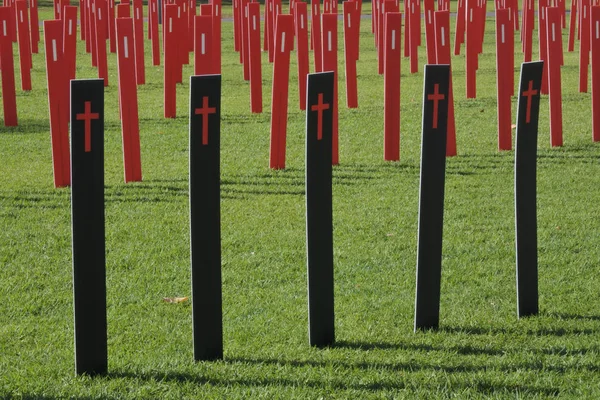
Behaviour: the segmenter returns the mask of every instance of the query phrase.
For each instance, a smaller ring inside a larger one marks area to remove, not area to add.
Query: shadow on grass
[[[115,371],[108,374],[109,378],[118,379],[122,378],[155,382],[172,383],[182,383],[230,388],[235,386],[259,388],[286,387],[293,388],[300,387],[320,389],[377,392],[384,390],[396,390],[409,389],[417,385],[407,384],[399,375],[397,380],[388,379],[371,382],[356,382],[339,375],[331,379],[316,379],[306,378],[303,373],[296,379],[284,377],[256,377],[248,378],[240,377],[240,371],[236,372],[235,377],[230,379],[226,377],[212,378],[185,372],[168,371],[164,372],[149,372]],[[468,383],[455,383],[451,389],[471,389],[483,394],[513,393],[517,392],[548,396],[557,396],[561,393],[558,388],[521,384],[508,384],[497,382],[482,382]],[[233,359],[226,362],[248,365],[269,365],[297,367],[320,367],[341,365],[339,363],[327,363],[307,361],[285,361],[265,359]],[[418,382],[418,389],[440,390],[447,391],[449,387],[439,384]],[[364,363],[351,364],[352,368],[376,368],[374,364]],[[410,366],[397,370],[410,371],[419,369],[417,365]],[[464,372],[459,367],[449,372]],[[447,371],[441,367],[437,369],[441,371]]]
[[[505,352],[501,350],[493,349],[478,348],[473,346],[435,346],[427,344],[402,344],[378,342],[359,342],[339,341],[333,347],[360,350],[413,350],[425,352],[437,351],[444,352],[454,352],[463,355],[487,355],[491,356],[498,355],[503,355]]]
[[[553,336],[560,337],[568,335],[594,335],[599,333],[599,330],[567,327],[537,327],[533,328],[525,328],[520,332],[527,335],[540,336]],[[487,328],[442,326],[439,330],[440,332],[453,333],[461,333],[473,335],[500,335],[517,333],[517,331],[503,328]]]

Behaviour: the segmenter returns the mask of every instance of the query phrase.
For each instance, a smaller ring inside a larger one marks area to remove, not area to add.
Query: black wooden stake
[[[196,361],[221,359],[223,356],[222,319],[220,204],[220,119],[221,97],[221,75],[207,75],[190,77],[190,192],[191,256],[194,358]]]
[[[516,256],[518,317],[538,314],[537,230],[536,205],[536,168],[540,91],[543,67],[543,61],[522,63],[519,91],[516,136],[515,170]]]
[[[421,166],[419,205],[417,268],[416,303],[415,310],[415,331],[422,329],[437,328],[439,324],[440,290],[441,270],[445,172],[449,79],[450,69],[448,65],[425,65],[425,72],[423,110],[423,120]]]
[[[334,73],[309,74],[307,80],[306,157],[307,259],[308,282],[309,324],[309,345],[320,347],[332,345],[335,339],[334,328],[334,296],[333,251],[332,192],[332,174],[333,86]]]
[[[73,256],[73,276],[75,327],[75,361],[77,374],[105,374],[107,370],[107,327],[106,304],[105,243],[104,194],[104,87],[102,79],[71,80],[71,172]]]

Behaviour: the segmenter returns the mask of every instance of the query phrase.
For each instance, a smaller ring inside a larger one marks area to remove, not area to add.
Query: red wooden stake
[[[248,12],[248,8],[249,0],[241,0],[240,4],[241,8],[240,10],[241,16],[241,30],[242,28],[241,37],[242,41],[241,46],[242,51],[241,52],[242,56],[243,68],[243,79],[248,82],[249,78],[249,43]]]
[[[357,12],[355,3],[351,1],[345,1],[343,5],[344,37],[345,61],[346,95],[346,103],[348,108],[358,108],[357,79],[356,61],[357,57],[355,53],[356,49],[356,45],[355,43],[356,37],[355,30],[359,29],[356,23],[356,19],[352,16]],[[400,47],[398,42],[398,48]]]
[[[436,57],[435,63],[451,65],[450,34],[450,22],[449,11],[438,11],[434,13],[434,22]],[[457,154],[456,133],[453,95],[452,72],[450,72],[449,90],[448,97],[448,110],[446,152],[446,156],[454,156]]]
[[[222,36],[222,4],[221,0],[212,0],[210,1],[213,6],[213,24],[212,22],[213,30],[213,60],[215,73],[221,74],[222,56],[222,50],[221,46]]]
[[[240,0],[233,0],[232,4],[233,10],[233,20],[234,42],[234,51],[240,52],[240,38],[239,15],[239,6]],[[264,37],[265,43],[264,50],[268,50],[267,38],[268,40],[267,23],[268,23],[267,18],[267,11],[269,7],[268,2],[271,0],[265,0],[265,33]]]
[[[410,60],[410,72],[414,73],[418,72],[418,48],[420,41],[420,36],[421,32],[420,27],[420,4],[418,0],[413,0],[410,4],[410,35],[409,42],[410,50],[409,48]]]
[[[107,64],[106,43],[106,38],[105,33],[107,29],[106,25],[108,21],[106,13],[105,0],[95,0],[95,5],[96,9],[95,16],[95,24],[97,28],[97,31],[95,35],[96,39],[96,56],[98,67],[98,77],[104,79],[104,86],[108,86],[109,83],[108,78]]]
[[[38,44],[40,40],[39,29],[38,4],[37,0],[30,0],[30,27],[31,49],[32,53],[37,54],[38,52]]]
[[[454,51],[454,55],[460,55],[460,46],[464,41],[466,21],[466,8],[465,6],[466,0],[458,0],[457,9],[456,25],[455,32]]]
[[[0,66],[2,81],[2,93],[4,117],[4,126],[18,126],[17,118],[16,97],[14,71],[14,63],[12,41],[8,29],[9,21],[12,17],[13,12],[12,7],[0,7]],[[67,186],[69,181],[67,180]]]
[[[212,25],[212,15],[200,15],[195,17],[195,31],[194,66],[194,75],[201,75],[214,74],[214,67],[212,57],[212,36],[213,32]]]
[[[476,7],[476,0],[466,0],[466,64],[465,68],[466,76],[466,98],[476,98],[476,75],[478,51],[477,28],[477,24],[476,20],[477,16]]]
[[[123,143],[124,175],[125,182],[142,181],[138,111],[137,90],[136,82],[132,78],[135,74],[134,32],[133,21],[131,18],[117,18],[116,24],[117,44],[119,91],[120,96],[122,133]]]
[[[547,55],[546,59],[548,64],[547,75],[549,95],[550,117],[550,136],[551,146],[562,146],[563,142],[562,125],[562,100],[561,77],[562,41],[562,16],[560,8],[556,7],[546,7],[547,50]]]
[[[306,84],[309,71],[308,37],[307,4],[301,1],[297,1],[294,7],[295,29],[295,35],[297,42],[297,54],[298,76],[298,88],[300,109],[305,111],[306,105]]]
[[[177,32],[174,25],[177,24],[177,5],[165,5],[165,11],[163,15],[164,45],[164,57],[165,61],[164,72],[164,118],[176,118],[176,77],[177,69],[181,68],[178,58],[177,47]]]
[[[135,75],[137,84],[140,85],[145,83],[145,72],[144,49],[143,17],[143,9],[142,0],[133,0],[133,15],[134,35],[135,57]],[[186,37],[185,35],[187,45],[187,34]]]
[[[150,0],[149,6],[153,12],[150,15],[150,29],[151,33],[152,61],[154,67],[160,65],[160,37],[158,33],[158,0]]]
[[[529,62],[532,58],[532,48],[533,44],[532,41],[534,26],[534,9],[533,0],[524,0],[525,5],[523,13],[523,29],[522,34],[524,57],[524,62]]]
[[[321,24],[321,20],[320,5],[319,0],[311,0],[311,40],[313,45],[314,67],[315,72],[323,72],[322,67],[322,59]]]
[[[384,18],[384,37],[383,39],[385,51],[384,80],[384,160],[389,161],[398,161],[400,158],[400,69],[401,49],[400,51],[402,20],[402,14],[398,12],[387,12]]]
[[[15,3],[16,17],[16,21],[18,36],[18,45],[20,65],[21,83],[22,90],[27,91],[31,90],[31,71],[30,71],[32,62],[31,57],[29,26],[27,8],[27,4],[25,0],[17,0]]]
[[[434,0],[423,0],[424,13],[425,23],[425,36],[426,42],[427,64],[435,64],[436,62],[435,36],[434,25]]]
[[[108,18],[108,25],[109,45],[109,49],[110,53],[116,53],[116,31],[115,4],[114,0],[107,0]]]
[[[512,139],[511,124],[512,120],[511,113],[511,92],[509,87],[506,83],[508,78],[508,74],[513,72],[511,67],[509,70],[507,61],[509,53],[514,51],[514,43],[510,43],[513,36],[513,30],[514,26],[510,21],[510,11],[506,9],[498,9],[496,12],[496,63],[497,85],[498,145],[498,150],[511,150],[512,146]]]
[[[569,29],[568,42],[568,51],[570,52],[574,51],[574,46],[576,30],[575,30],[577,22],[577,18],[578,10],[577,11],[578,4],[578,0],[571,0],[570,17]]]
[[[592,28],[591,31],[591,57],[592,81],[591,85],[592,97],[592,123],[593,141],[596,142],[600,141],[600,6],[593,6],[591,13]]]
[[[286,138],[287,124],[288,98],[288,90],[290,55],[293,39],[293,16],[289,15],[281,14],[277,16],[274,47],[274,54],[273,79],[271,110],[271,129],[270,152],[270,168],[275,169],[285,169]]]
[[[89,17],[88,22],[90,38],[90,47],[92,66],[96,67],[98,66],[97,51],[97,38],[98,34],[97,23],[96,8],[96,4],[95,0],[90,0],[90,9],[88,17]]]
[[[177,73],[177,83],[183,83],[182,71],[183,64],[188,65],[189,63],[189,54],[187,40],[187,33],[186,29],[188,24],[184,24],[183,21],[187,21],[187,19],[184,15],[184,7],[187,0],[175,0],[175,4],[176,4],[178,8],[177,15],[177,22],[174,28],[177,32],[178,41],[176,42],[181,68],[178,68]]]
[[[46,60],[48,91],[48,100],[50,112],[50,126],[55,187],[63,187],[70,185],[70,163],[69,140],[67,113],[63,109],[69,109],[69,101],[68,86],[62,56],[62,20],[46,20],[44,24],[44,36]],[[2,71],[4,74],[5,70],[3,63]],[[4,63],[6,57],[1,57]]]
[[[583,93],[587,92],[588,78],[588,70],[590,54],[591,27],[590,8],[590,0],[580,0],[581,20],[580,24],[581,28],[580,53],[579,64],[579,91]]]
[[[332,116],[332,165],[339,165],[338,123],[338,86],[337,82],[338,78],[337,41],[337,14],[322,14],[322,39],[321,41],[323,53],[322,63],[323,61],[322,72],[334,71],[334,84]]]
[[[540,94],[548,94],[548,62],[547,51],[548,47],[547,40],[547,31],[546,10],[548,7],[548,0],[538,0],[538,27],[539,49],[539,59],[544,61],[543,69],[542,82],[540,90]]]
[[[250,91],[250,99],[251,113],[262,113],[262,81],[261,58],[260,16],[260,6],[258,2],[254,2],[247,5],[248,17],[248,59],[249,69]]]
[[[67,75],[67,80],[75,79],[76,75],[76,57],[77,35],[77,6],[65,6],[63,12],[63,52],[65,72]]]

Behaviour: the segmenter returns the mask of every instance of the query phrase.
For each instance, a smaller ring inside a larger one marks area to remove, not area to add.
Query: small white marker
[[[304,17],[305,16],[301,15],[301,29],[304,29]]]
[[[350,14],[347,14],[347,20],[348,28],[351,28],[351,18]]]
[[[3,22],[3,36],[7,36],[7,22],[5,19]]]
[[[473,20],[473,9],[470,9],[470,22],[474,21]]]
[[[23,12],[24,11],[20,10],[20,21],[23,22]]]
[[[554,42],[556,41],[555,28],[555,23],[552,23],[552,41]]]
[[[56,39],[52,39],[52,43],[53,57],[53,61],[57,62],[57,48]]]
[[[395,50],[396,40],[396,30],[392,30],[392,34],[391,45],[392,50]]]
[[[181,16],[181,8],[178,8],[178,18],[182,17]]]
[[[172,33],[172,20],[174,19],[170,18],[169,21],[169,33]]]
[[[72,35],[72,22],[74,21],[70,20],[69,21],[68,32],[69,36]]]
[[[501,26],[501,43],[505,43],[505,26],[503,23]]]
[[[430,24],[432,22],[431,17],[431,10],[428,10],[428,20]]]
[[[137,9],[136,10],[136,19],[140,20],[138,19],[140,19],[140,13],[139,11],[141,10]]]
[[[102,20],[102,16],[101,9],[98,9],[98,19],[101,20]]]
[[[125,58],[129,58],[128,45],[128,38],[126,35],[124,38],[124,54]]]
[[[253,30],[254,30],[258,29],[256,27],[256,17],[257,16],[253,15]]]
[[[445,41],[445,27],[442,26],[441,29],[441,44],[444,48],[446,46]]]
[[[599,39],[600,37],[600,21],[596,21],[596,39]]]
[[[205,53],[205,33],[202,33],[201,36],[201,54],[204,55]]]
[[[218,16],[219,16],[219,5],[216,5],[215,8],[215,15]]]
[[[281,45],[281,52],[284,52],[285,44],[285,32],[282,32]]]
[[[332,32],[330,31],[328,31],[328,51],[332,52]]]

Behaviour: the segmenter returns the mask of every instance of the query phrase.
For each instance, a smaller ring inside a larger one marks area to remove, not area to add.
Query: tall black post
[[[192,296],[194,359],[198,361],[219,359],[223,358],[222,317],[220,205],[220,121],[221,99],[221,75],[206,75],[190,77],[190,207]]]
[[[440,289],[442,253],[443,218],[448,106],[449,81],[450,67],[446,65],[425,65],[422,142],[418,232],[417,267],[415,318],[415,331],[422,329],[437,328],[439,324]]]
[[[105,374],[107,370],[107,326],[106,303],[105,246],[104,188],[104,84],[102,79],[71,80],[71,110],[70,115],[71,137],[71,177],[73,272],[75,339],[75,361],[77,374]]]
[[[538,278],[537,255],[536,180],[536,164],[540,94],[543,66],[543,61],[523,63],[521,69],[521,77],[519,86],[516,137],[515,170],[515,200],[517,293],[518,317],[538,314]]]
[[[333,344],[335,340],[334,327],[334,290],[333,257],[332,178],[332,147],[334,74],[330,72],[308,75],[307,84],[306,132],[306,214],[308,291],[309,315],[309,341],[312,346],[323,347]]]

